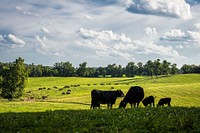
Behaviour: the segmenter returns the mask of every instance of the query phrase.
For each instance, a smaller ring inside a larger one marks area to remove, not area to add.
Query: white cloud
[[[48,29],[44,27],[43,28],[42,26],[41,31],[46,33],[50,33]]]
[[[9,40],[16,44],[26,45],[24,44],[26,44],[25,41],[24,41],[17,37],[11,34],[10,34],[7,36]]]
[[[182,49],[185,48],[181,45],[177,45],[176,48],[178,49]]]
[[[181,30],[177,29],[172,29],[174,30],[170,30],[170,31],[165,33],[164,36],[161,37],[160,40],[170,41],[174,41],[188,43],[192,43],[190,42],[200,45],[200,32],[193,31],[189,31],[183,32]]]
[[[150,28],[152,27],[146,27],[144,30],[146,34],[146,35],[150,36],[154,37],[152,36],[157,36],[157,31],[155,27]]]
[[[35,37],[37,41],[38,41],[41,46],[45,48],[46,46],[47,45],[43,42],[46,41],[46,37],[40,38],[40,36],[38,35]]]
[[[127,38],[124,34],[118,35],[120,34],[113,33],[113,31],[109,30],[107,30],[100,32],[95,31],[82,28],[78,31],[82,37],[87,38],[92,38],[108,41],[112,40],[113,41],[118,41],[126,43],[130,43],[131,41],[131,40],[128,36]]]
[[[174,29],[172,30],[171,30],[165,33],[163,37],[159,38],[162,40],[175,41],[180,41],[184,40],[185,36],[185,33],[183,32],[179,29]]]
[[[200,23],[197,23],[194,25],[196,29],[200,30]]]
[[[92,20],[93,22],[94,18],[89,15],[85,15],[85,16],[88,20]]]
[[[77,44],[82,46],[85,47],[95,50],[97,54],[104,57],[109,56],[115,57],[118,56],[128,60],[134,59],[134,57],[136,53],[147,54],[156,54],[160,55],[164,57],[175,58],[182,58],[177,51],[176,51],[171,47],[170,46],[166,47],[161,45],[156,45],[155,43],[149,42],[144,42],[137,40],[133,40],[129,37],[125,36],[124,34],[120,35],[111,31],[99,31],[101,32],[81,28],[78,32],[80,37],[83,39],[81,42],[77,42]]]
[[[2,35],[0,35],[0,41],[3,41],[4,39]]]
[[[187,19],[191,19],[192,16],[190,10],[190,5],[185,2],[185,0],[134,0],[130,6],[127,10],[134,13],[149,14],[162,16],[175,17],[181,18],[186,20]]]
[[[41,15],[28,11],[27,11],[24,9],[22,8],[24,7],[16,6],[16,10],[20,13],[25,14],[23,15],[28,15],[36,17],[43,17]]]
[[[187,32],[187,36],[185,37],[189,40],[188,41],[196,42],[200,44],[200,32],[188,31]]]

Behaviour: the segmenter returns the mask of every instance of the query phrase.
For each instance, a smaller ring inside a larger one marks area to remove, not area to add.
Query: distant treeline
[[[79,64],[79,67],[75,67],[69,62],[60,62],[56,63],[52,66],[47,66],[31,64],[25,64],[26,68],[27,68],[29,77],[47,77],[51,76],[64,77],[134,77],[135,75],[144,76],[154,76],[165,75],[181,73],[183,74],[190,73],[200,73],[200,64],[199,66],[193,65],[184,65],[179,69],[178,69],[176,64],[175,63],[171,63],[165,60],[161,61],[159,59],[153,61],[151,60],[147,61],[144,65],[141,61],[136,64],[135,62],[129,62],[124,68],[120,65],[115,64],[110,64],[106,67],[88,67],[86,62]],[[13,64],[11,63],[1,63],[0,61],[0,69],[2,70],[3,67],[10,66]]]

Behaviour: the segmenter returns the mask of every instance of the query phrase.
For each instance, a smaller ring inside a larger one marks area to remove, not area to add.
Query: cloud
[[[164,36],[163,35],[160,39],[162,40],[173,41],[184,41],[186,36],[184,32],[183,32],[179,29],[174,29],[172,30],[171,30],[165,33]]]
[[[82,28],[81,27],[79,31],[78,31],[83,38],[87,38],[90,39],[88,38],[94,39],[94,38],[96,39],[110,41],[108,40],[117,41],[128,43],[132,42],[131,41],[131,38],[127,37],[122,33],[121,35],[114,33],[112,32],[114,31],[108,30],[107,30],[99,32],[95,31]]]
[[[187,19],[191,19],[192,17],[190,10],[190,5],[185,2],[185,0],[173,0],[175,1],[169,0],[134,0],[130,6],[127,9],[129,12],[143,14],[148,14],[162,16],[172,17],[181,18],[187,20]]]
[[[28,11],[27,11],[21,7],[20,6],[16,6],[16,11],[25,15],[28,15],[36,17],[43,17],[41,15]]]
[[[45,33],[50,33],[48,29],[44,27],[43,28],[42,26],[41,31]]]
[[[197,23],[194,25],[196,29],[200,30],[200,23]]]
[[[4,40],[4,39],[2,35],[0,35],[0,42]]]
[[[12,34],[7,34],[9,35],[0,35],[0,45],[1,49],[8,48],[10,49],[11,48],[24,47],[26,43],[26,42]]]
[[[177,51],[175,51],[172,47],[168,46],[156,45],[155,43],[151,42],[143,42],[138,40],[134,40],[129,37],[125,36],[127,35],[121,34],[121,35],[109,30],[110,31],[97,31],[81,28],[78,32],[79,36],[83,39],[80,41],[76,42],[76,44],[86,47],[95,51],[96,54],[102,57],[109,57],[107,56],[116,57],[120,57],[126,59],[124,60],[129,60],[134,59],[135,54],[156,54],[164,57],[175,58],[182,58]]]
[[[183,32],[179,29],[175,29],[171,30],[165,33],[164,36],[160,37],[160,40],[169,41],[173,41],[187,43],[187,44],[192,43],[198,44],[200,47],[200,32],[193,31],[189,31]]]
[[[24,44],[26,44],[25,41],[24,41],[17,37],[11,34],[9,34],[8,37],[9,40],[16,44],[26,45]]]
[[[93,21],[95,19],[89,15],[85,15],[85,17],[89,20]]]
[[[144,30],[147,35],[150,36],[156,36],[157,34],[156,28],[152,27],[154,28],[148,27],[147,26]]]
[[[47,47],[46,46],[46,44],[44,42],[47,40],[45,36],[42,37],[42,38],[38,35],[35,37],[36,39],[43,48]]]

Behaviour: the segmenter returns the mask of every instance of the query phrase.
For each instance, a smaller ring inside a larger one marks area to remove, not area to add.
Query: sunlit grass
[[[25,101],[18,100],[14,101],[1,100],[0,105],[0,112],[10,112],[8,111],[17,112],[30,112],[50,110],[57,110],[61,109],[65,110],[72,109],[89,109],[91,101],[91,90],[95,89],[106,90],[115,90],[120,89],[126,94],[129,88],[136,85],[142,86],[144,88],[145,96],[146,97],[150,95],[156,96],[155,102],[157,103],[160,98],[165,97],[172,97],[171,106],[196,107],[200,107],[200,74],[189,74],[185,75],[177,75],[165,77],[153,78],[147,77],[121,78],[77,78],[51,77],[33,78],[29,78],[28,86],[25,88],[25,92],[22,98],[21,99]],[[120,101],[124,98],[118,98],[113,108],[118,108]],[[69,89],[71,90],[71,94],[67,94],[63,95],[62,93],[67,91]],[[40,97],[49,95],[47,99],[43,99]],[[37,89],[41,87],[46,87],[42,91]],[[102,105],[102,109],[106,109],[106,105]],[[71,85],[80,85],[75,87],[71,87]],[[70,86],[70,88],[62,88],[65,86]],[[34,97],[34,99],[30,100],[29,97]],[[139,107],[143,107],[142,102]],[[126,107],[130,108],[130,104]],[[26,93],[26,92],[31,91],[31,93]],[[55,85],[58,88],[54,88]],[[47,89],[50,88],[50,90]]]

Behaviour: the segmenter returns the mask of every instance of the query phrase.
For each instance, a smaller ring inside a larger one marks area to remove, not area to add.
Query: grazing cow
[[[155,106],[154,99],[157,97],[150,96],[148,97],[146,97],[142,102],[145,107],[146,107],[150,104],[151,107],[153,102],[153,108]]]
[[[163,105],[168,104],[168,106],[170,106],[171,98],[161,98],[158,103],[157,106],[165,106]]]
[[[71,94],[71,90],[69,90],[65,93],[67,94]]]
[[[42,96],[42,99],[45,99],[49,96],[47,94],[46,96]]]
[[[121,90],[113,91],[108,91],[96,90],[92,90],[91,93],[91,110],[92,108],[94,109],[96,107],[100,108],[100,104],[107,104],[108,108],[112,108],[112,105],[115,104],[117,97],[123,97],[124,95],[122,91]]]
[[[138,107],[140,102],[144,97],[144,92],[142,87],[138,86],[132,86],[129,90],[124,98],[120,103],[119,108],[123,107],[125,108],[128,102],[131,106],[132,109],[132,104],[134,104],[134,107]]]

